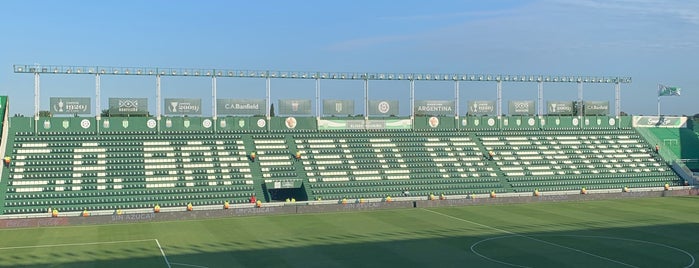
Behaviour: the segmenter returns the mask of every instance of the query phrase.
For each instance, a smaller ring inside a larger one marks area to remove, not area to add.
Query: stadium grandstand
[[[45,66],[15,65],[15,73],[35,75],[35,117],[9,117],[10,99],[0,96],[2,123],[2,147],[5,153],[0,186],[0,217],[19,217],[31,215],[50,215],[51,211],[105,213],[151,210],[156,207],[178,211],[190,207],[252,206],[251,200],[264,203],[307,202],[379,201],[437,197],[456,199],[460,198],[576,194],[598,191],[609,192],[683,189],[696,185],[699,133],[694,121],[686,117],[620,115],[619,86],[632,81],[627,77],[542,76],[495,75],[289,72],[155,68]],[[216,79],[226,78],[340,80],[360,80],[365,84],[364,111],[358,117],[352,100],[319,100],[319,92],[314,100],[278,100],[278,115],[270,112],[271,99],[243,100],[216,98]],[[156,115],[151,117],[146,98],[109,98],[108,114],[101,114],[100,77],[104,75],[135,75],[150,76],[157,80]],[[95,99],[51,97],[49,114],[39,114],[40,75],[94,75],[97,89]],[[201,99],[160,99],[160,79],[168,76],[212,78],[212,116],[201,116]],[[573,83],[582,93],[582,85],[589,83],[610,84],[616,91],[615,112],[610,113],[609,102],[578,100],[544,102],[542,88],[545,83]],[[402,80],[411,82],[411,115],[397,114],[395,100],[368,100],[368,83],[375,80]],[[472,81],[490,82],[498,87],[497,100],[469,100],[467,114],[459,114],[458,84]],[[412,82],[417,81],[454,81],[456,97],[452,100],[414,100]],[[503,106],[500,92],[502,83],[533,83],[539,86],[538,101],[512,101]]]

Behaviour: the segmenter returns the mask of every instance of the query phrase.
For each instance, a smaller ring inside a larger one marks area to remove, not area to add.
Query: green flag
[[[671,87],[660,84],[659,83],[658,96],[680,96],[681,94],[681,88],[677,87]]]

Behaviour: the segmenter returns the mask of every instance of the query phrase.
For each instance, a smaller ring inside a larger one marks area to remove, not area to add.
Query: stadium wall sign
[[[354,100],[323,100],[323,115],[341,115],[345,116],[354,114],[355,112],[354,104]]]
[[[573,115],[574,111],[573,106],[574,108],[573,102],[571,101],[548,101],[547,104],[547,114],[554,115]]]
[[[664,128],[687,128],[687,117],[677,117],[655,116],[633,116],[632,122],[633,127],[646,128],[653,128],[657,127]]]
[[[496,106],[495,101],[483,100],[476,100],[474,101],[469,101],[468,104],[468,115],[495,115],[495,108]]]
[[[394,116],[398,115],[399,111],[399,104],[398,100],[369,100],[369,107],[368,114],[376,116]]]
[[[109,111],[110,115],[148,115],[148,102],[147,98],[109,98]]]
[[[520,101],[513,100],[508,102],[508,113],[512,115],[534,115],[536,106],[534,101],[528,100],[526,100]]]
[[[279,99],[279,106],[278,115],[312,115],[311,108],[311,100],[307,99]]]
[[[52,114],[91,114],[91,101],[89,97],[51,97],[49,102],[50,104],[50,110]]]
[[[165,112],[166,115],[201,115],[201,99],[189,98],[164,98]]]
[[[609,113],[609,101],[584,101],[584,114],[587,115],[608,115]]]
[[[223,115],[262,115],[266,114],[266,99],[217,99],[217,113]]]
[[[414,107],[414,115],[453,115],[455,110],[455,100],[416,100]]]

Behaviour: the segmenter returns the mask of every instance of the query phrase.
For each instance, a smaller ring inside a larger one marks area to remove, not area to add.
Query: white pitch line
[[[502,229],[471,221],[446,214],[434,211],[428,209],[422,208],[423,210],[459,221],[465,222],[487,228],[509,234],[516,236],[527,238],[532,240],[547,244],[561,248],[570,250],[587,255],[629,267],[639,268],[639,267],[619,261],[615,260],[602,256],[582,250],[562,245],[547,241],[524,235],[516,233]]]
[[[112,244],[125,243],[129,243],[146,242],[155,240],[153,239],[143,239],[141,240],[134,240],[112,241],[97,242],[79,243],[57,244],[40,245],[26,246],[4,247],[0,248],[0,250],[25,249],[34,248],[62,247],[65,246],[84,246],[89,245]]]
[[[166,263],[168,268],[171,268],[171,265],[164,252],[164,251],[159,242],[158,239],[154,239],[157,244],[158,248],[159,248],[162,255]]]

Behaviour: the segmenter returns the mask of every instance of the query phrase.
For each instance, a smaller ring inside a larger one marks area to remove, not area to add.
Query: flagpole
[[[662,94],[661,95],[662,89],[662,85],[660,84],[658,84],[657,105],[657,114],[659,118],[660,116],[660,100],[661,102],[660,98]]]

